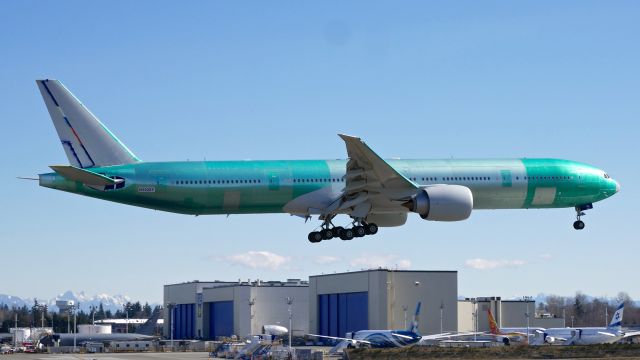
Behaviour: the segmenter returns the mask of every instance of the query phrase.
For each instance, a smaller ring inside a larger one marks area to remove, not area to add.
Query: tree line
[[[15,327],[17,314],[17,327],[39,327],[43,325],[46,327],[53,327],[53,331],[57,333],[62,332],[66,333],[68,328],[68,322],[73,328],[73,313],[69,319],[68,312],[51,312],[46,304],[41,304],[35,301],[33,306],[11,307],[5,304],[0,305],[0,333],[9,332],[10,328]],[[154,310],[147,302],[143,306],[139,301],[134,303],[128,301],[123,307],[123,309],[113,312],[110,310],[105,310],[102,303],[97,306],[92,306],[89,311],[79,310],[76,311],[76,325],[92,324],[93,320],[99,320],[115,318],[126,318],[128,313],[128,318],[149,318]]]
[[[620,303],[624,303],[624,309],[622,325],[623,327],[640,325],[640,309],[627,293],[621,291],[616,298],[612,300],[601,297],[590,297],[578,291],[575,296],[569,297],[558,296],[556,295],[547,296],[545,303],[537,303],[537,309],[539,313],[547,313],[561,318],[564,314],[566,326],[582,327],[593,326],[607,326],[611,321],[612,317]]]

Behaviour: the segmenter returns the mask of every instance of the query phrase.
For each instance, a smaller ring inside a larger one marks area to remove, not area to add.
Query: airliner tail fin
[[[493,315],[491,311],[491,309],[487,309],[490,332],[490,333],[494,335],[499,335],[502,333],[501,332]]]
[[[406,330],[416,333],[418,333],[419,323],[419,315],[421,306],[421,302],[418,302],[416,308],[413,320],[411,324],[409,329]]]
[[[624,302],[620,303],[616,311],[613,316],[611,321],[608,327],[611,328],[619,328],[621,327],[621,323],[623,318]]]
[[[140,161],[123,143],[80,102],[59,80],[36,80],[36,81],[67,156],[71,165],[78,168],[85,168],[133,163]]]

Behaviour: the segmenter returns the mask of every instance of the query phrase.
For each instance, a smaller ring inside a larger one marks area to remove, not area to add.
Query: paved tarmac
[[[20,354],[0,355],[0,360],[28,359],[33,360],[108,360],[151,359],[183,359],[187,360],[198,359],[209,359],[207,352],[175,352],[171,353],[167,352],[168,353],[109,353],[87,354]]]

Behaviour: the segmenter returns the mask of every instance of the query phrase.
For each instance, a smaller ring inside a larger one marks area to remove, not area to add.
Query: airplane
[[[160,336],[153,335],[156,329],[157,322],[161,314],[159,307],[151,315],[147,321],[139,326],[135,333],[121,333],[99,334],[57,333],[59,334],[48,334],[42,337],[38,342],[44,346],[83,346],[88,343],[104,343],[116,341],[151,341],[158,340]]]
[[[309,220],[316,215],[322,224],[307,236],[312,244],[338,237],[343,240],[377,234],[379,227],[404,226],[409,212],[416,213],[426,221],[461,221],[469,218],[473,210],[492,209],[575,208],[576,214],[575,229],[580,230],[586,227],[581,218],[594,203],[608,198],[620,190],[620,185],[603,170],[580,162],[556,159],[506,159],[384,160],[358,137],[339,134],[346,146],[348,160],[205,161],[167,162],[144,162],[126,146],[59,81],[46,79],[36,81],[70,164],[50,166],[53,172],[41,174],[36,178],[41,186],[105,200],[152,209],[189,215],[287,213]],[[338,214],[351,217],[350,227],[335,226],[332,221]]]
[[[458,334],[450,333],[435,334],[422,336],[418,331],[419,324],[418,320],[421,306],[421,302],[418,302],[413,320],[408,329],[404,330],[400,329],[396,330],[361,330],[347,333],[345,337],[340,337],[312,334],[306,334],[309,336],[334,340],[340,340],[342,344],[347,344],[343,347],[351,348],[358,347],[379,348],[402,347],[413,345],[429,340],[450,339],[457,336],[466,336],[473,333]],[[335,346],[340,347],[341,343]]]
[[[272,324],[270,325],[263,325],[262,330],[263,334],[275,336],[283,336],[288,334],[288,330],[286,327],[279,325]]]
[[[363,347],[376,348],[402,347],[415,344],[422,340],[422,336],[418,332],[418,320],[421,304],[422,303],[418,302],[412,323],[406,330],[361,330],[347,333],[345,337],[338,337],[313,334],[307,334],[308,336],[333,340],[339,340],[346,344],[347,348]]]
[[[536,331],[544,331],[544,329],[539,327],[530,327],[527,333],[527,328],[500,328],[497,323],[491,311],[491,309],[487,309],[489,325],[490,330],[489,334],[506,345],[510,345],[511,341],[523,342],[528,338],[536,335]]]
[[[537,331],[540,335],[537,342],[531,342],[532,345],[554,344],[567,345],[585,345],[596,344],[613,343],[629,337],[640,336],[640,331],[623,331],[621,325],[623,317],[624,303],[621,303],[612,317],[611,321],[607,327],[583,327],[551,328]]]
[[[74,334],[75,336],[75,342],[77,346],[83,346],[88,343],[104,343],[116,341],[151,341],[158,340],[161,336],[146,335],[134,333],[123,333],[101,334],[76,334],[61,333],[57,334],[49,334],[40,339],[40,344],[50,347],[53,346],[74,346]]]

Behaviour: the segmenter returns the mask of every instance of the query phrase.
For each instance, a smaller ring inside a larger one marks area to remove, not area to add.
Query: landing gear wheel
[[[323,239],[323,235],[319,232],[314,232],[316,231],[309,233],[308,238],[308,240],[312,243],[318,243],[322,241]]]
[[[354,227],[353,228],[354,236],[357,237],[362,237],[366,235],[366,232],[364,227],[359,225]]]
[[[332,229],[334,233],[334,237],[341,237],[342,233],[344,230],[344,228],[340,226],[336,227],[335,227]]]
[[[332,239],[335,235],[334,231],[331,229],[324,229],[321,231],[322,239],[324,240],[328,240]]]
[[[584,210],[588,210],[593,208],[593,205],[589,203],[590,204],[585,204],[578,206],[575,207],[576,215],[576,220],[573,224],[574,229],[576,230],[580,230],[584,229],[585,225],[583,221],[581,221],[581,217],[585,215]]]
[[[339,237],[343,240],[349,240],[353,239],[354,235],[354,233],[353,229],[344,229],[341,232],[341,236]]]
[[[373,235],[377,233],[378,231],[378,226],[374,223],[369,223],[364,226],[366,234],[369,235]]]

